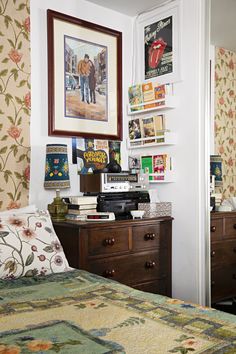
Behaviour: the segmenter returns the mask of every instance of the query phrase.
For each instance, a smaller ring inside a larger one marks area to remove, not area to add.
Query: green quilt
[[[44,277],[26,278],[9,281],[0,281],[0,354],[39,353],[70,353],[74,354],[121,353],[145,354],[158,353],[208,353],[229,354],[236,353],[236,317],[219,312],[215,310],[195,305],[178,300],[137,291],[130,288],[86,272],[78,270]]]

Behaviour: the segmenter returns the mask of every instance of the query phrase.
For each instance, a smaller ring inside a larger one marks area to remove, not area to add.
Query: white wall
[[[126,125],[126,112],[127,96],[126,89],[131,81],[131,65],[132,57],[131,53],[132,33],[132,18],[108,9],[93,4],[83,0],[68,0],[64,1],[52,0],[31,0],[31,60],[32,104],[31,127],[31,149],[32,147],[31,159],[30,203],[34,203],[41,208],[45,208],[55,195],[55,191],[44,190],[43,186],[44,178],[46,144],[51,143],[65,143],[68,147],[68,155],[71,162],[71,138],[57,138],[48,136],[48,117],[47,94],[47,28],[46,11],[48,8],[60,12],[108,27],[123,32],[123,77],[123,96],[124,140],[121,147],[122,161],[122,167],[127,169],[127,154],[125,153],[127,132]],[[79,181],[78,179],[76,165],[70,164],[70,172],[71,188],[62,192],[63,195],[77,195],[79,191]]]
[[[203,27],[204,11],[202,7],[204,0],[183,0],[182,27],[182,81],[175,85],[175,92],[178,99],[178,107],[171,113],[170,122],[170,128],[178,133],[178,142],[176,146],[169,147],[168,152],[173,155],[176,167],[177,177],[176,183],[158,186],[158,193],[161,200],[173,202],[173,296],[183,299],[196,302],[204,302],[202,294],[204,290],[204,263],[203,246],[205,231],[204,170],[205,166],[204,133],[204,116],[201,99],[203,95],[201,79],[203,75],[202,51],[205,43],[201,33]],[[63,1],[51,0],[47,1],[37,0],[31,0],[32,46],[32,106],[31,133],[32,155],[30,201],[41,207],[45,207],[47,203],[52,201],[53,192],[43,190],[45,150],[45,144],[55,142],[65,142],[70,148],[71,140],[69,139],[47,137],[47,66],[46,43],[46,9],[49,8],[75,16],[119,30],[123,32],[123,56],[124,140],[127,135],[127,118],[125,112],[127,94],[126,90],[131,81],[132,18],[127,17],[118,13],[92,4],[82,0],[71,0]],[[70,166],[71,182],[72,187],[68,194],[77,194],[78,186],[75,166]],[[126,167],[127,154],[124,141],[122,158]],[[161,148],[160,152],[168,150]]]

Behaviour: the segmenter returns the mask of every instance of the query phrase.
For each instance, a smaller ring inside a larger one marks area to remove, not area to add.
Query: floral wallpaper
[[[30,165],[30,111],[31,105],[30,82],[30,5],[29,0],[25,1],[13,0],[1,0],[0,5],[0,114],[0,210],[10,209],[22,207],[28,204]]]
[[[216,187],[216,191],[223,194],[223,199],[225,199],[236,195],[236,53],[225,49],[216,47],[215,52],[215,154],[221,155],[222,159],[222,167],[223,187]]]

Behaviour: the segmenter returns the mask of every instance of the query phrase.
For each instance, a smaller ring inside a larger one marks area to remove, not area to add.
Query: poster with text
[[[173,16],[168,16],[158,21],[144,27],[144,40],[145,72],[145,80],[156,78],[164,75],[173,73]]]

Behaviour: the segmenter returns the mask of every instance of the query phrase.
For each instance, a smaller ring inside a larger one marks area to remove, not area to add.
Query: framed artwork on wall
[[[58,136],[77,136],[89,138],[116,140],[122,140],[122,33],[118,31],[47,9],[48,39],[48,104],[49,124],[48,129],[49,135]]]
[[[137,34],[138,38],[137,45],[138,58],[140,58],[140,65],[139,81],[151,80],[162,84],[180,81],[180,32],[180,0],[178,0],[166,6],[159,7],[150,12],[140,15],[137,21]]]

